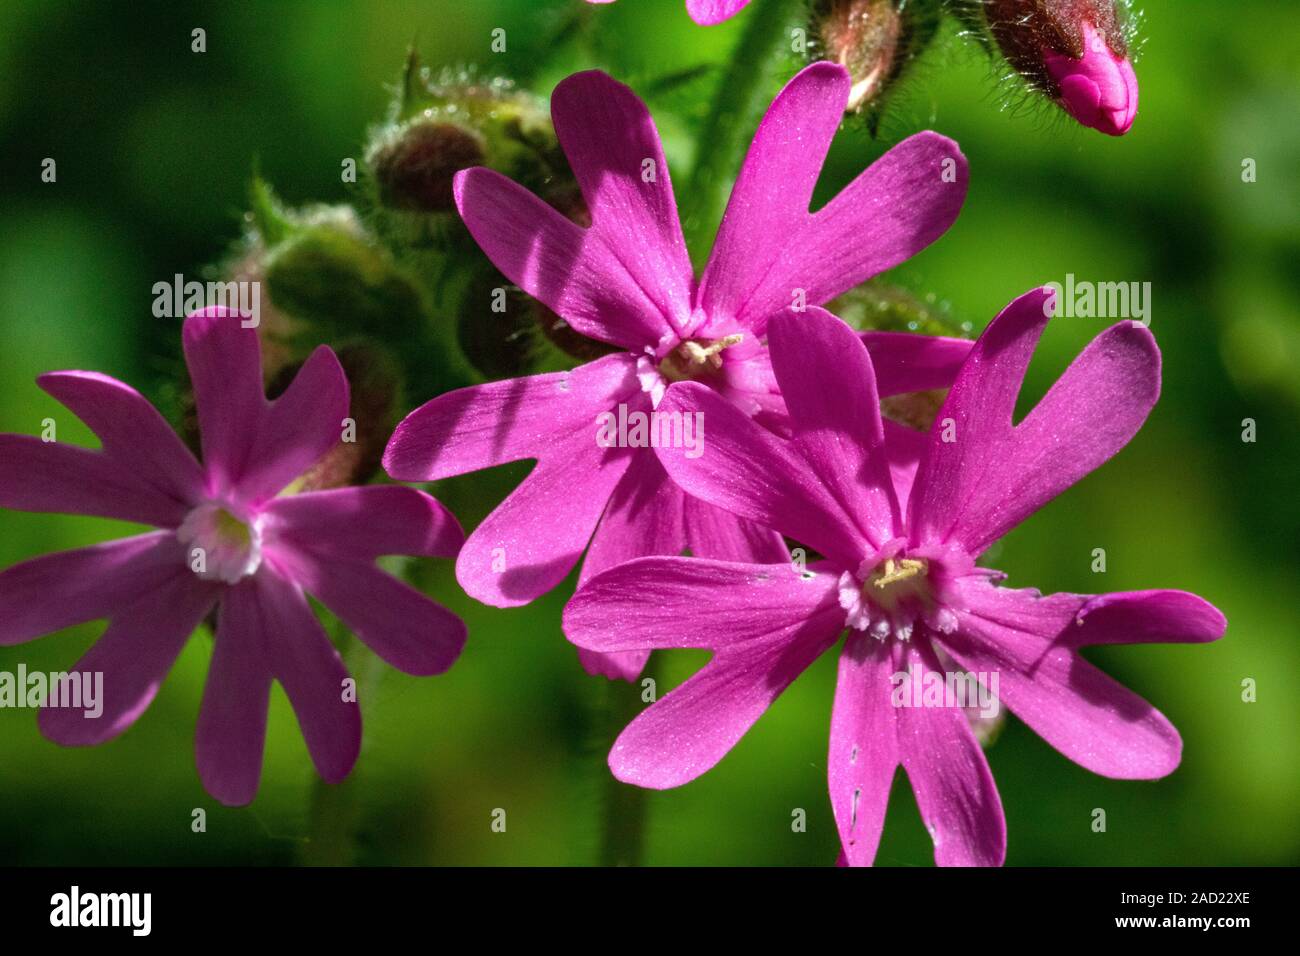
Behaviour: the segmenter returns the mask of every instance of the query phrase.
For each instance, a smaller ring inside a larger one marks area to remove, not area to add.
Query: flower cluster
[[[822,306],[927,247],[955,221],[967,191],[967,162],[954,142],[928,131],[902,141],[814,212],[813,191],[855,85],[848,69],[825,60],[802,69],[776,96],[753,137],[705,268],[697,278],[688,258],[665,154],[649,110],[632,91],[600,71],[574,74],[553,91],[554,135],[582,195],[569,216],[507,176],[486,167],[425,169],[424,152],[442,153],[445,128],[394,141],[374,159],[391,196],[422,197],[421,210],[454,208],[488,260],[600,357],[564,371],[491,381],[436,395],[397,425],[382,459],[391,479],[420,483],[528,459],[536,468],[466,539],[454,517],[427,493],[396,484],[320,488],[320,463],[356,437],[348,377],[331,347],[320,345],[270,399],[261,340],[239,312],[209,307],[187,317],[181,335],[197,415],[198,458],[136,390],[103,374],[49,372],[38,383],[99,436],[98,450],[21,435],[0,435],[0,506],[100,516],[153,526],[148,533],[29,561],[0,573],[0,644],[11,645],[94,619],[110,624],[76,669],[105,674],[102,717],[46,705],[40,730],[62,745],[97,744],[123,732],[144,712],[192,633],[206,620],[216,635],[195,737],[198,772],[207,791],[227,804],[249,803],[258,789],[271,683],[284,686],[319,774],[332,783],[348,775],[360,751],[360,705],[341,658],[307,600],[312,595],[387,664],[412,675],[441,674],[458,658],[467,636],[461,620],[375,563],[380,556],[455,557],[457,581],[471,597],[498,608],[528,604],[582,565],[562,626],[589,672],[633,680],[655,648],[706,647],[713,660],[631,722],[612,747],[609,766],[618,779],[653,789],[680,786],[712,768],[804,668],[843,639],[830,731],[828,786],[846,863],[873,862],[895,769],[905,768],[941,864],[1001,864],[1006,830],[997,790],[963,702],[931,699],[920,688],[963,667],[1066,757],[1097,773],[1125,779],[1168,775],[1181,759],[1179,734],[1157,710],[1079,656],[1086,645],[1211,640],[1224,633],[1224,616],[1195,594],[1159,590],[1086,596],[1001,587],[1002,575],[978,563],[993,542],[1126,446],[1160,394],[1160,355],[1148,329],[1128,321],[1101,332],[1022,421],[1012,419],[1023,376],[1055,301],[1047,289],[1015,299],[974,342],[909,332],[857,331]],[[1122,64],[1086,39],[1083,59],[1044,55],[1063,104],[1081,120],[1112,132],[1131,121],[1137,98],[1116,92]],[[947,389],[928,432],[882,418],[882,397]],[[687,0],[698,22],[724,20],[745,2]]]

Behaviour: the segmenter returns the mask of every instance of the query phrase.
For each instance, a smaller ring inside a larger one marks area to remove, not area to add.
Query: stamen
[[[878,640],[894,639],[905,642],[911,640],[918,617],[927,623],[936,606],[928,580],[929,564],[927,560],[892,556],[872,567],[864,562],[855,576],[845,571],[838,582],[839,602],[846,612],[846,626],[866,632]],[[950,622],[945,619],[940,622],[946,626]]]
[[[924,560],[918,559],[903,558],[896,562],[891,557],[884,561],[883,572],[877,572],[872,574],[868,581],[876,587],[882,589],[892,584],[920,575],[924,575],[928,567]]]
[[[722,363],[721,352],[725,349],[743,341],[744,337],[742,333],[734,333],[715,340],[706,347],[695,341],[691,340],[681,343],[680,350],[688,360],[694,364],[701,365],[707,363],[714,369],[721,368]]]

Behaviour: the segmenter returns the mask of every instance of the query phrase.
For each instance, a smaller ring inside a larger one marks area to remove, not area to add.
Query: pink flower
[[[349,384],[332,350],[318,347],[281,397],[269,402],[264,393],[257,333],[223,309],[208,309],[185,320],[182,337],[197,407],[204,462],[200,464],[151,405],[129,385],[95,372],[66,371],[43,374],[37,383],[89,426],[102,442],[98,451],[16,434],[0,434],[0,505],[17,510],[95,515],[156,526],[157,531],[30,560],[0,573],[0,645],[13,645],[86,621],[108,617],[110,625],[73,671],[103,674],[103,713],[92,717],[80,709],[46,707],[39,715],[40,730],[56,743],[72,746],[100,744],[125,731],[145,710],[189,637],[211,610],[217,609],[216,639],[196,731],[197,765],[204,787],[230,806],[251,802],[259,784],[271,681],[279,679],[296,713],[307,747],[321,777],[334,784],[349,774],[359,752],[361,729],[356,695],[345,693],[346,670],[303,593],[311,592],[384,660],[406,673],[425,675],[446,671],[464,647],[465,627],[457,617],[374,565],[378,555],[453,556],[464,537],[454,517],[434,499],[414,489],[392,486],[353,487],[299,494],[279,494],[340,441],[349,408]]]
[[[604,652],[702,646],[715,652],[708,665],[639,715],[616,740],[608,760],[617,779],[655,789],[687,783],[716,764],[787,686],[847,628],[830,728],[828,787],[847,862],[868,865],[875,856],[895,768],[905,767],[940,864],[1001,864],[1005,854],[1005,822],[993,779],[960,700],[937,696],[934,706],[904,706],[914,689],[961,668],[996,689],[1001,701],[1064,755],[1097,774],[1126,779],[1162,778],[1179,764],[1182,741],[1166,717],[1078,655],[1084,645],[1215,640],[1226,628],[1223,616],[1201,598],[1179,591],[1141,591],[1091,596],[998,588],[999,574],[974,563],[991,543],[1121,449],[1138,430],[1158,397],[1160,357],[1151,334],[1139,325],[1123,322],[1098,335],[1022,422],[1013,425],[1013,410],[1033,348],[1044,326],[1049,289],[1018,298],[991,323],[967,357],[928,438],[918,436],[920,466],[910,487],[889,472],[872,361],[852,332],[822,310],[776,316],[769,327],[774,370],[794,423],[792,440],[780,440],[698,383],[674,384],[662,406],[705,413],[711,437],[705,454],[695,459],[661,448],[660,457],[672,478],[693,495],[752,521],[772,526],[825,556],[807,567],[651,556],[605,571],[580,588],[565,612],[564,631],[577,645]]]
[[[1133,124],[1138,109],[1138,87],[1136,73],[1127,56],[1113,51],[1107,43],[1106,37],[1090,23],[1084,22],[1082,26],[1083,46],[1082,59],[1046,48],[1042,51],[1046,70],[1059,91],[1058,102],[1078,122],[1112,136],[1120,136],[1127,132]]]
[[[730,18],[738,13],[749,4],[750,0],[686,0],[686,7],[690,16],[697,24],[706,26],[718,24]],[[614,0],[586,0],[590,3],[599,4],[612,3]]]
[[[750,414],[778,422],[784,413],[762,341],[768,317],[799,297],[819,304],[915,254],[947,230],[965,199],[966,161],[953,142],[927,131],[897,145],[815,214],[808,213],[812,193],[849,93],[849,74],[836,64],[817,63],[801,71],[776,98],[759,128],[737,181],[708,264],[697,283],[688,258],[660,140],[647,108],[630,90],[599,71],[575,74],[556,87],[551,106],[557,135],[582,190],[594,224],[587,230],[574,224],[518,184],[484,167],[458,173],[455,198],[463,219],[480,246],[501,271],[585,336],[617,346],[621,351],[571,370],[465,388],[433,399],[399,425],[383,459],[389,474],[401,480],[434,480],[525,458],[539,461],[529,477],[470,536],[457,562],[457,579],[471,596],[492,606],[521,606],[560,583],[591,541],[581,578],[640,555],[692,553],[716,558],[780,561],[786,555],[781,538],[760,525],[683,495],[669,480],[649,447],[605,447],[596,439],[603,412],[652,412],[669,380],[698,379]],[[947,386],[971,343],[902,333],[867,333],[886,394]],[[584,664],[593,672],[632,679],[645,663],[645,651],[608,658],[584,653]]]

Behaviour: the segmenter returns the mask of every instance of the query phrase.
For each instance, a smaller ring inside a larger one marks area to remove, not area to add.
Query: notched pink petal
[[[983,581],[969,581],[961,587],[957,631],[940,637],[943,648],[968,671],[999,674],[998,698],[1039,735],[1068,758],[1095,773],[1118,779],[1157,779],[1173,771],[1180,762],[1182,742],[1174,726],[1149,703],[1083,659],[1076,651],[1080,643],[1124,643],[1125,619],[1136,626],[1127,636],[1135,641],[1149,639],[1160,630],[1176,633],[1190,623],[1193,627],[1205,625],[1205,612],[1198,608],[1191,622],[1182,614],[1155,625],[1162,598],[1118,598],[1094,625],[1079,625],[1079,615],[1092,599],[1068,594],[1041,596],[1036,592],[995,587]]]
[[[873,365],[857,334],[837,318],[819,308],[811,308],[800,314],[788,309],[771,319],[768,337],[774,371],[791,418],[794,442],[812,470],[808,478],[825,486],[864,538],[877,548],[901,534],[899,509],[885,455],[885,442]]]
[[[974,736],[963,708],[959,706],[896,707],[899,756],[910,780],[922,819],[933,840],[937,866],[1000,866],[1005,862],[1006,842],[1005,819],[996,786],[982,748]],[[920,643],[906,645],[896,641],[894,657],[896,672],[910,674],[909,680],[923,679],[926,673],[944,670],[930,648]]]
[[[169,582],[186,557],[173,532],[161,531],[77,549],[45,555],[13,566],[0,573],[0,646],[15,645],[83,622],[111,616]]]
[[[794,443],[780,439],[708,387],[698,382],[678,382],[669,387],[659,407],[660,413],[701,415],[705,426],[700,453],[692,455],[689,449],[660,447],[655,450],[669,475],[687,493],[729,512],[780,532],[854,567],[869,545],[843,506],[822,485],[809,463]]]
[[[189,637],[217,600],[218,589],[194,576],[184,564],[175,568],[171,577],[113,614],[109,627],[69,672],[83,682],[88,677],[99,685],[95,708],[44,705],[39,715],[39,726],[44,737],[66,746],[85,746],[103,743],[127,730],[149,706]]]
[[[579,430],[595,439],[597,416],[638,395],[642,387],[636,376],[636,359],[628,354],[606,356],[568,371],[523,377],[461,388],[433,399],[407,416],[397,427],[384,455],[384,467],[391,478],[403,481],[435,480],[523,459],[544,457]]]
[[[988,327],[972,349],[931,430],[929,452],[918,473],[911,501],[911,532],[914,543],[956,542],[975,555],[1038,509],[1115,455],[1137,433],[1158,398],[1160,387],[1160,353],[1150,332],[1140,324],[1126,320],[1104,331],[1089,344],[1020,424],[1013,424],[1013,413],[1028,362],[1054,305],[1053,291],[1045,288],[1032,291],[1012,302]]]
[[[99,438],[104,456],[129,468],[164,495],[185,506],[195,504],[203,494],[203,472],[198,462],[156,408],[128,384],[98,373],[79,371],[49,372],[38,377],[37,384],[81,419]]]
[[[177,528],[188,512],[188,505],[163,492],[127,463],[114,460],[102,452],[28,435],[0,434],[0,507],[21,511],[98,516],[168,528]]]

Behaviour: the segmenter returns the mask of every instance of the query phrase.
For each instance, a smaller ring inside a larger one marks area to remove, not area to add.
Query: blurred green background
[[[841,132],[822,182],[828,196],[900,136],[927,126],[958,139],[972,166],[970,198],[952,231],[890,278],[938,299],[977,331],[1017,293],[1050,280],[1151,281],[1152,327],[1164,352],[1164,396],[1146,427],[1123,453],[1003,540],[995,558],[1012,585],[1087,592],[1169,586],[1198,592],[1225,610],[1229,633],[1217,645],[1106,648],[1091,657],[1162,710],[1184,735],[1183,766],[1162,782],[1107,781],[1072,765],[1013,718],[988,754],[1009,820],[1009,864],[1293,864],[1300,861],[1300,700],[1289,688],[1300,672],[1300,504],[1295,433],[1300,402],[1300,35],[1291,3],[1152,0],[1142,5],[1141,108],[1132,133],[1117,141],[1070,124],[1046,106],[1009,114],[989,59],[948,39],[931,51],[892,101],[876,141],[854,128]],[[367,128],[380,120],[413,37],[430,64],[471,64],[524,80],[543,96],[568,71],[599,64],[643,90],[669,72],[711,66],[698,87],[707,94],[752,11],[719,28],[696,28],[676,0],[625,0],[596,12],[586,39],[557,47],[553,32],[578,0],[264,0],[236,3],[6,1],[0,8],[0,210],[0,430],[35,433],[46,415],[59,415],[60,438],[88,438],[31,380],[59,367],[104,370],[161,396],[178,362],[178,323],[151,317],[152,284],[215,263],[238,234],[254,160],[289,203],[348,200],[339,163],[362,154]],[[426,569],[432,594],[465,616],[472,633],[464,658],[444,677],[417,680],[386,669],[366,708],[363,754],[349,783],[322,794],[284,695],[276,688],[261,792],[250,809],[224,809],[202,791],[191,742],[211,641],[196,637],[146,715],[124,737],[96,749],[64,750],[42,739],[30,710],[0,710],[0,864],[273,863],[328,859],[403,864],[585,864],[598,860],[609,729],[600,719],[610,688],[581,672],[558,624],[571,583],[526,610],[489,610],[458,593],[448,561]],[[830,864],[838,845],[825,787],[826,738],[835,667],[830,654],[795,684],[717,768],[686,788],[648,796],[644,861],[653,864]],[[7,512],[0,516],[0,566],[130,531],[105,521]],[[877,862],[931,866],[933,850],[900,774]],[[1032,368],[1026,399],[1037,397],[1106,320],[1062,318],[1051,324]],[[0,670],[69,668],[103,628],[93,623],[0,654]],[[676,94],[651,99],[681,191],[703,102]],[[444,482],[435,491],[472,528],[518,472]],[[660,662],[660,690],[683,679],[704,658],[687,652]],[[488,51],[492,28],[507,29],[507,53]],[[190,52],[192,28],[207,30],[207,53]],[[57,183],[39,181],[44,157],[57,159]],[[1107,833],[1091,832],[1092,809],[1107,810]],[[207,809],[207,832],[191,832],[193,809]],[[1106,574],[1089,569],[1096,547],[1107,549]],[[1257,681],[1258,702],[1242,702],[1242,679]],[[1257,160],[1258,182],[1242,182],[1243,159]],[[1257,421],[1258,441],[1242,443],[1244,418]],[[490,829],[494,808],[507,810],[506,833]],[[791,831],[795,809],[807,811],[807,832]]]

